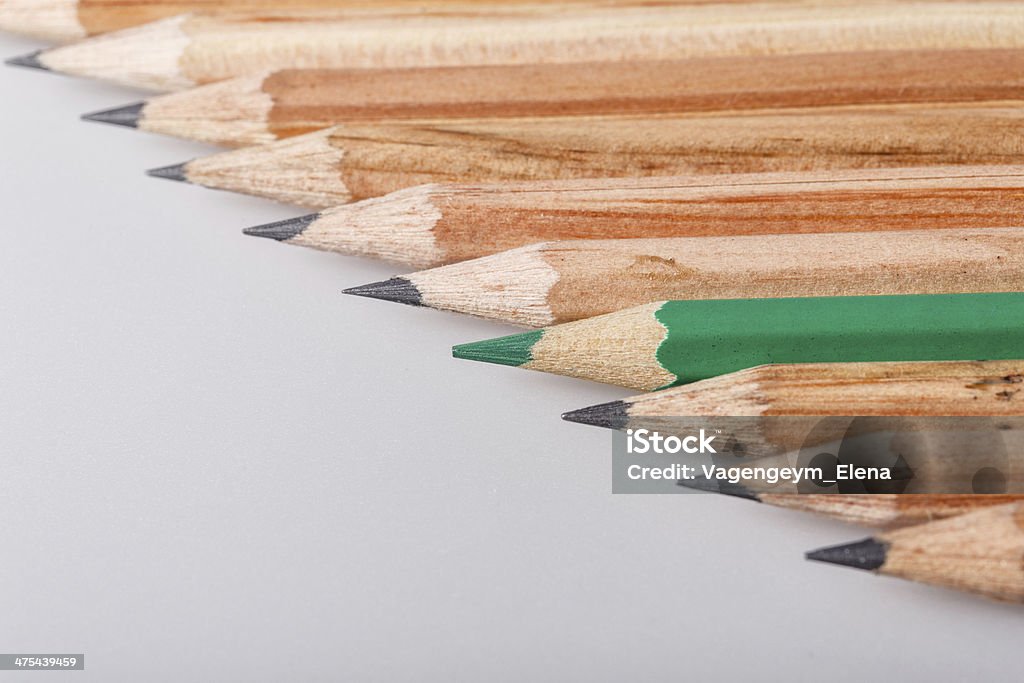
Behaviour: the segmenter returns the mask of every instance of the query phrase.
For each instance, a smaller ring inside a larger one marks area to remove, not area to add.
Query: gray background
[[[1021,610],[893,579],[803,562],[804,550],[864,536],[864,530],[716,496],[611,496],[609,434],[559,420],[562,411],[628,395],[616,388],[450,358],[450,345],[512,331],[483,321],[340,295],[341,288],[389,277],[396,268],[242,236],[241,227],[304,213],[291,207],[145,177],[142,169],[183,161],[209,148],[76,119],[79,114],[137,100],[137,92],[10,67],[0,68],[3,244],[0,261],[0,652],[85,652],[86,672],[0,674],[0,679],[69,677],[79,681],[717,680],[1019,680]],[[3,37],[0,54],[15,55],[34,47],[29,41]]]

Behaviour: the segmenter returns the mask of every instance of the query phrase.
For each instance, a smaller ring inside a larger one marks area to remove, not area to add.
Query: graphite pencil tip
[[[37,69],[47,71],[51,70],[41,62],[39,57],[44,50],[37,50],[28,54],[7,59],[4,63],[11,66],[16,66]]]
[[[628,410],[629,404],[620,400],[587,407],[562,414],[562,419],[567,421],[617,430],[623,429],[628,422]]]
[[[702,474],[698,473],[692,478],[678,481],[677,485],[698,490],[760,502],[760,498],[753,492],[744,486],[739,484],[734,484],[726,480],[716,481],[710,479]]]
[[[152,177],[162,178],[172,180],[184,182],[188,182],[186,171],[187,162],[186,163],[146,170],[146,174]]]
[[[498,338],[485,340],[459,345],[453,347],[453,357],[458,358],[514,366],[521,366],[532,360],[532,349],[535,343],[544,335],[542,330],[535,331]]]
[[[377,282],[355,287],[343,290],[345,294],[367,297],[422,307],[422,295],[412,282],[405,278],[396,277],[388,280]]]
[[[82,115],[82,120],[98,122],[134,128],[137,128],[140,120],[145,103],[141,102],[116,108],[99,111]]]
[[[267,238],[279,241],[286,241],[300,234],[311,224],[318,219],[320,214],[314,213],[298,217],[251,227],[243,229],[243,233],[247,235]]]
[[[806,553],[806,559],[866,570],[874,570],[879,568],[884,564],[886,559],[887,545],[873,538],[869,538],[858,542],[823,548]]]

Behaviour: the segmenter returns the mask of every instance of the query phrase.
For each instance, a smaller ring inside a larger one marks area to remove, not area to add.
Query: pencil
[[[450,311],[528,327],[541,327],[601,315],[652,301],[670,299],[727,299],[890,294],[922,294],[1024,291],[1024,228],[993,228],[850,233],[566,241],[542,243],[349,289],[345,293]]]
[[[807,553],[807,559],[876,572],[882,574],[978,594],[1001,601],[1019,603],[1024,601],[1024,503],[1015,503],[985,509],[947,519],[886,532],[858,542],[820,549]]]
[[[1024,93],[1024,50],[922,50],[862,52],[839,54],[745,56],[645,62],[563,63],[391,69],[293,69],[226,81],[90,114],[82,118],[233,147],[262,144],[343,123],[390,119],[473,118],[634,113],[696,112],[768,108],[930,102],[966,102],[1017,99]]]
[[[896,105],[879,108],[813,109],[722,115],[673,115],[494,119],[345,125],[261,146],[224,152],[152,171],[151,175],[318,208],[381,195],[410,186],[434,182],[472,182],[761,172],[920,166],[925,165],[1018,163],[1024,150],[1024,106],[983,104],[979,105]]]
[[[774,507],[819,515],[858,525],[888,529],[920,524],[956,516],[988,507],[1024,501],[1024,495],[1016,494],[796,494],[761,492],[754,492],[738,484],[718,483],[702,480],[693,485],[689,482],[679,482],[680,486],[747,499]]]
[[[422,185],[314,214],[245,229],[246,234],[275,239],[289,244],[387,260],[415,268],[427,268],[458,262],[546,240],[745,235],[760,234],[1016,226],[1024,212],[1024,166],[948,166],[788,173],[733,174],[654,178],[614,178],[496,183]]]
[[[996,360],[989,361],[801,363],[762,365],[714,377],[686,385],[584,408],[562,415],[568,421],[614,429],[641,427],[648,418],[700,416],[740,417],[775,416],[1023,416],[1024,360]]]
[[[302,12],[273,16],[248,14],[180,15],[16,59],[14,63],[156,90],[175,90],[229,78],[285,68],[356,68],[675,59],[694,57],[865,51],[879,49],[1024,48],[1024,9],[1016,2],[982,1],[978,2],[802,3],[784,2],[689,5],[662,4],[621,7],[575,7],[556,12],[516,12],[482,17],[478,12],[356,17],[349,14]]]
[[[1024,313],[1024,293],[987,293],[983,294],[957,294],[680,301],[659,302],[530,332],[455,346],[454,357],[521,367],[598,381],[641,390],[654,390],[768,363],[1000,359],[1020,358],[1024,338],[1024,327],[1018,323]]]
[[[215,3],[204,0],[5,0],[0,5],[0,29],[55,42],[65,43],[91,36],[123,29],[189,12],[209,10],[213,6],[222,11],[245,12],[280,12],[310,10],[329,10],[334,13],[349,12],[357,16],[393,14],[403,12],[419,13],[440,12],[480,12],[543,11],[551,7],[570,4],[597,5],[631,4],[612,0],[560,0],[556,3],[539,3],[535,0],[489,0],[477,3],[470,0],[360,0],[219,0]]]

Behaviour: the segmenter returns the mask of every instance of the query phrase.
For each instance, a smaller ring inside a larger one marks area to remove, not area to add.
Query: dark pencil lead
[[[709,478],[698,472],[692,478],[679,480],[677,485],[698,490],[746,499],[760,502],[759,497],[747,488],[739,484],[734,484],[726,480],[717,481]]]
[[[306,228],[320,217],[319,212],[275,222],[246,228],[242,232],[247,235],[269,238],[280,241],[286,241],[302,233]]]
[[[412,282],[405,278],[396,277],[388,280],[345,289],[343,293],[354,295],[390,301],[416,306],[422,306],[422,295]]]
[[[628,421],[628,412],[629,404],[621,400],[591,406],[564,413],[562,419],[571,422],[619,430],[624,428]]]
[[[730,482],[726,480],[719,483],[719,493],[729,496],[752,500],[760,502],[760,500],[756,494],[742,484]]]
[[[82,115],[82,120],[99,122],[128,127],[137,128],[145,103],[140,102],[134,104],[116,108],[99,111]]]
[[[186,171],[187,162],[185,163],[153,169],[145,171],[148,176],[184,182],[188,182]]]
[[[676,482],[677,486],[712,493],[719,493],[719,487],[717,483],[710,479],[701,475],[699,475],[693,478],[681,479]]]
[[[39,55],[43,54],[43,50],[38,50],[31,53],[24,55],[7,59],[4,63],[11,66],[16,66],[37,69],[47,71],[51,70],[39,60]]]
[[[874,570],[879,568],[885,563],[886,557],[887,545],[872,538],[868,538],[859,542],[823,548],[806,553],[805,557],[809,560],[824,562],[866,570]]]

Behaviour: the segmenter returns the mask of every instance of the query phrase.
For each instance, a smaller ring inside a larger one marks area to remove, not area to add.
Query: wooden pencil
[[[279,12],[309,10],[329,10],[333,13],[349,12],[357,16],[406,13],[453,12],[480,12],[547,11],[560,5],[631,5],[630,0],[560,0],[556,3],[544,3],[537,0],[487,0],[483,2],[468,0],[312,0],[217,0],[216,4],[207,0],[3,0],[0,4],[0,29],[50,41],[64,43],[123,29],[186,13],[209,10],[213,7],[220,11],[251,12]]]
[[[390,119],[471,118],[634,113],[696,112],[769,108],[927,102],[968,102],[1021,99],[1024,94],[1024,49],[954,50],[943,49],[787,55],[696,58],[685,60],[532,64],[390,69],[285,70],[222,82],[153,98],[144,102],[88,114],[85,119],[233,147],[262,144],[343,123]]]
[[[408,13],[361,18],[346,14],[332,18],[331,13],[295,13],[282,17],[246,14],[180,15],[19,58],[17,64],[159,90],[175,90],[229,78],[285,68],[345,68],[675,59],[695,57],[866,51],[877,49],[1024,48],[1024,7],[1015,2],[982,0],[977,2],[777,2],[692,5],[660,4],[619,7],[575,7],[556,12],[519,12],[488,16],[450,12],[437,15]]]
[[[792,494],[735,492],[731,489],[721,492],[746,498],[774,507],[820,515],[858,525],[888,529],[914,525],[957,516],[989,507],[1024,501],[1024,496],[1017,494],[904,494]]]
[[[608,383],[641,390],[652,390],[711,377],[767,363],[999,359],[1019,358],[1024,340],[1024,326],[1017,324],[1024,312],[1024,293],[990,293],[982,294],[914,295],[719,300],[659,302],[525,333],[455,346],[454,357],[522,367]]]
[[[673,417],[844,416],[1024,416],[1024,360],[994,360],[984,361],[803,363],[762,365],[706,379],[686,385],[593,406],[566,413],[563,418],[569,421],[615,429],[639,428],[648,418]]]
[[[974,105],[921,105],[747,112],[730,115],[672,115],[493,119],[345,125],[256,147],[233,150],[150,171],[152,175],[321,209],[429,182],[477,182],[614,177],[898,167],[929,165],[1018,163],[1024,150],[1024,108],[1013,103]]]
[[[850,233],[565,241],[542,243],[349,289],[345,293],[461,313],[528,327],[541,327],[601,315],[656,300],[677,299],[729,299],[816,296],[1024,291],[1024,228],[993,228]]]
[[[973,593],[997,600],[1016,603],[1024,601],[1024,503],[1014,503],[980,510],[947,519],[886,532],[859,542],[820,549],[807,553],[807,559],[850,567]]]
[[[546,240],[747,235],[757,234],[998,227],[1017,225],[1024,214],[1024,166],[947,166],[817,172],[744,174],[651,178],[605,178],[477,184],[429,184],[398,191],[386,196],[334,207],[323,212],[248,228],[245,233],[295,245],[387,260],[415,268],[436,267]]]

